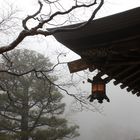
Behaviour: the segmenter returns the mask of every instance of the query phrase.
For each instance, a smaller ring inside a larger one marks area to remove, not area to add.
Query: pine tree
[[[57,77],[53,75],[51,68],[52,64],[49,59],[38,53],[33,51],[25,50],[14,50],[7,57],[9,60],[6,59],[6,57],[3,57],[2,61],[5,66],[2,68],[8,69],[8,73],[0,73],[0,83],[2,91],[0,93],[0,136],[5,137],[6,140],[9,140],[8,136],[11,136],[11,139],[25,140],[29,140],[30,137],[34,140],[53,140],[62,139],[66,137],[71,138],[75,137],[79,135],[77,131],[78,126],[69,126],[68,128],[68,123],[66,119],[62,118],[63,111],[64,113],[65,104],[61,102],[63,97],[59,90],[55,87],[53,83],[57,80]]]

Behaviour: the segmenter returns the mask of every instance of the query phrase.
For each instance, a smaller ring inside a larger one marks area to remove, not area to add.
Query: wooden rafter
[[[84,63],[81,70],[89,68],[92,72],[96,69],[100,69],[100,76],[103,76],[104,74],[109,75],[104,79],[107,84],[110,80],[114,79],[114,85],[120,84],[121,89],[126,88],[127,91],[140,96],[140,17],[139,19],[140,11],[140,7],[120,13],[107,17],[95,20],[85,28],[72,32],[59,33],[54,36],[60,42],[73,51],[81,56],[81,59]],[[78,69],[80,67],[77,65]]]

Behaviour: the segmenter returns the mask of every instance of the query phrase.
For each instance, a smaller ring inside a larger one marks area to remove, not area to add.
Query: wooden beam
[[[128,86],[130,87],[134,87],[138,82],[139,84],[140,78],[138,75],[136,78],[133,78],[129,80],[130,81],[122,84],[124,85],[121,85],[121,88],[124,88]],[[130,88],[127,89],[130,90],[132,88],[128,89]]]
[[[132,90],[132,94],[134,94],[138,93],[138,90],[134,90],[136,89]]]
[[[121,78],[118,80],[114,81],[114,85],[116,85],[120,83],[126,82],[127,81],[131,78],[135,76],[140,73],[140,70],[138,70],[134,72],[129,74],[130,75],[123,77],[125,78]]]
[[[115,78],[119,77],[126,73],[126,72],[130,72],[129,71],[134,69],[138,66],[133,66],[129,67],[127,69],[127,67],[122,70],[123,71],[118,72],[117,76]]]
[[[66,63],[68,64],[68,66],[70,73],[78,72],[86,69],[92,67],[93,70],[94,66],[89,64],[83,59],[79,59],[71,62]]]
[[[138,81],[137,84],[133,85],[128,87],[127,90],[128,92],[132,90],[133,89],[139,89],[139,84],[140,81]],[[140,90],[139,90],[139,91],[140,91]]]

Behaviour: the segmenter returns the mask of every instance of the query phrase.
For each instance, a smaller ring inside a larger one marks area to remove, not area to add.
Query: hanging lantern
[[[93,78],[93,80],[88,79],[88,82],[92,83],[92,94],[87,98],[90,98],[90,102],[92,102],[97,99],[99,103],[103,103],[104,98],[106,100],[108,101],[106,102],[110,102],[110,101],[106,94],[106,84],[104,80],[102,79],[97,75]]]

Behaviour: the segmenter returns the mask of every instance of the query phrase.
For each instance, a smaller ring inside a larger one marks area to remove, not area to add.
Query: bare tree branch
[[[24,30],[20,32],[17,38],[12,42],[9,45],[3,46],[0,47],[0,54],[4,53],[5,52],[9,51],[17,47],[24,39],[25,38],[29,36],[41,35],[46,36],[52,35],[58,32],[71,31],[80,29],[88,25],[93,19],[104,3],[104,0],[101,0],[101,1],[97,7],[93,12],[91,16],[88,20],[88,21],[81,24],[79,24],[79,26],[67,28],[60,27],[60,28],[51,29],[45,30],[47,31],[42,30],[43,26],[47,23],[48,23],[55,17],[59,15],[65,15],[76,9],[83,7],[87,8],[97,4],[96,0],[94,0],[94,2],[90,4],[83,4],[79,5],[77,4],[73,6],[69,9],[63,12],[59,11],[56,12],[51,15],[50,16],[47,20],[40,20],[37,26],[34,27],[30,29],[27,27],[27,23],[30,19],[34,18],[33,19],[40,13],[42,9],[43,4],[39,1],[40,8],[39,9],[36,13],[27,17],[23,20],[23,24]]]
[[[22,22],[23,27],[25,30],[29,30],[26,24],[27,24],[28,20],[33,19],[31,18],[35,18],[35,16],[36,16],[41,12],[43,5],[39,0],[38,2],[40,7],[38,11],[32,15],[26,17]]]

